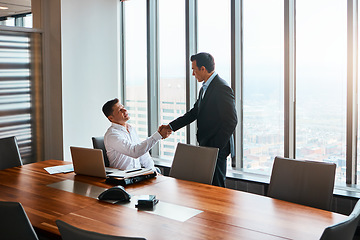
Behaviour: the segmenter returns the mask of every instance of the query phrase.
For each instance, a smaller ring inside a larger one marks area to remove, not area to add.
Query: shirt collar
[[[206,82],[203,82],[203,87],[206,88],[210,85],[211,81],[214,79],[217,74],[215,71],[213,73]]]
[[[124,130],[122,131],[127,131],[126,127],[122,125],[112,122],[112,127],[114,127],[115,129]],[[132,127],[130,126],[132,125],[128,124],[129,129]]]

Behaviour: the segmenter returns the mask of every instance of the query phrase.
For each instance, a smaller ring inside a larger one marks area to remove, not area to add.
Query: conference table
[[[78,228],[113,235],[135,237],[143,237],[148,240],[169,239],[259,239],[319,239],[325,227],[344,220],[347,216],[327,211],[313,208],[250,193],[203,184],[176,179],[160,175],[154,178],[126,186],[126,191],[132,195],[131,203],[116,203],[97,200],[94,194],[111,187],[101,178],[73,174],[74,172],[67,173],[49,174],[44,168],[72,163],[56,160],[47,160],[0,171],[0,200],[21,202],[30,220],[36,231],[53,239],[61,239],[55,222],[58,218]],[[153,210],[139,210],[135,207],[137,196],[150,194],[155,195],[159,202]]]

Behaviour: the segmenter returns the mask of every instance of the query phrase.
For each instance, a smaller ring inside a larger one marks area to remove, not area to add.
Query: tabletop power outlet
[[[159,200],[158,199],[157,200],[155,195],[142,195],[138,197],[138,201],[137,205],[135,205],[136,208],[141,209],[153,209],[156,204],[157,204]]]

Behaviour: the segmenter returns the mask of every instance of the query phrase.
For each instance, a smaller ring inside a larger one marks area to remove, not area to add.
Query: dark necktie
[[[198,108],[200,108],[200,105],[203,98],[203,92],[204,90],[202,86],[199,93]]]

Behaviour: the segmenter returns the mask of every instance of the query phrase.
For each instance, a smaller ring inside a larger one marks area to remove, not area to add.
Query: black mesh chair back
[[[269,187],[267,195],[270,197],[296,203],[326,210],[330,210],[332,201],[335,177],[336,164],[312,161],[307,161],[276,157],[274,162]]]
[[[104,137],[92,137],[93,147],[93,148],[97,149],[101,149],[103,153],[103,156],[105,167],[109,167],[110,165],[106,152],[106,149],[104,143]]]
[[[39,240],[21,204],[17,202],[6,202],[0,201],[0,211],[1,215],[0,220],[0,235],[1,233],[0,239],[5,240],[9,239],[34,240]]]
[[[108,235],[80,229],[60,220],[56,220],[56,223],[60,232],[62,239],[63,240],[75,240],[73,239],[80,240],[146,240],[145,238],[127,237]]]
[[[8,168],[20,166],[22,165],[22,162],[17,142],[15,135],[11,137],[9,137],[0,139],[0,170],[2,170]]]
[[[321,240],[352,240],[354,237],[356,229],[357,228],[360,217],[360,202],[359,199],[353,210],[346,220],[328,227],[325,229],[320,239]]]

